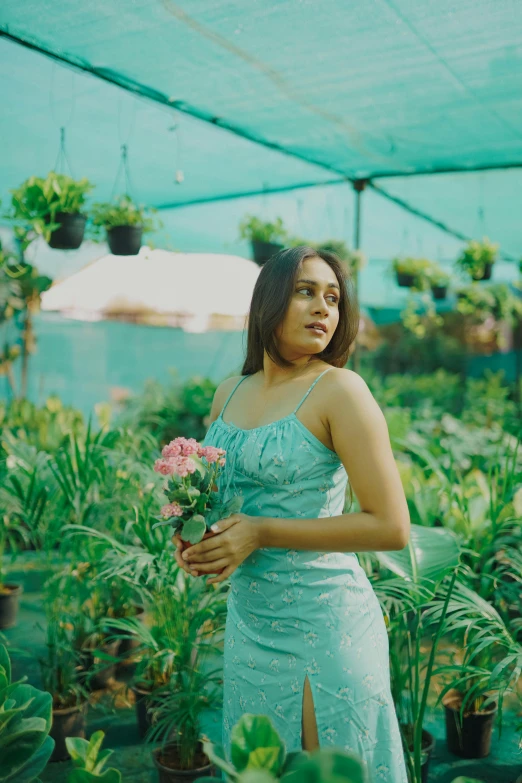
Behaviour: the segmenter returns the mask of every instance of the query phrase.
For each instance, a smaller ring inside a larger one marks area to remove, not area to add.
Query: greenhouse
[[[514,0],[364,0],[360,2],[296,0],[165,0],[72,2],[40,0],[3,0],[0,9],[0,522],[0,783],[173,783],[217,780],[253,783],[522,783],[522,220],[522,10]]]

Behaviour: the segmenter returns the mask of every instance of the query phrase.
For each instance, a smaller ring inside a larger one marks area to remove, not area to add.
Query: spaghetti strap
[[[247,378],[250,376],[246,375],[241,377],[239,381],[235,384],[228,396],[219,415],[221,418],[225,410],[231,398],[240,384]]]
[[[295,415],[310,393],[322,376],[332,369],[332,367],[328,367],[321,373],[319,375],[314,381],[309,388],[293,412],[294,416]]]

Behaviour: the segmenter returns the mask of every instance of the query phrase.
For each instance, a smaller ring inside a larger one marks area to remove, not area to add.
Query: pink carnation
[[[201,454],[209,463],[213,463],[219,460],[226,452],[222,449],[211,446],[201,448]]]
[[[164,518],[175,517],[179,517],[183,514],[181,506],[177,503],[171,503],[164,505],[161,509],[161,513]]]

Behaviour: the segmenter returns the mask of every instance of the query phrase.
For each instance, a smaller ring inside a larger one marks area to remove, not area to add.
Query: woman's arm
[[[310,550],[347,552],[396,550],[404,548],[408,542],[410,521],[408,508],[402,485],[391,447],[386,420],[364,380],[354,372],[347,370],[330,371],[330,383],[325,391],[325,406],[333,445],[345,468],[354,492],[359,502],[361,512],[343,514],[336,517],[301,519],[260,518],[259,523],[259,546]]]

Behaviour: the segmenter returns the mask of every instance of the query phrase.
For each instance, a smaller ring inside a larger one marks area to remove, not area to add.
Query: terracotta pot
[[[55,740],[55,746],[49,761],[62,761],[70,758],[65,742],[66,737],[78,737],[85,738],[85,721],[87,706],[87,701],[82,704],[68,708],[58,709],[53,709],[52,714],[52,723],[50,732],[50,736]]]
[[[215,766],[209,762],[208,757],[204,754],[200,742],[195,761],[197,766],[192,770],[182,770],[176,769],[176,764],[179,764],[179,760],[178,746],[175,744],[168,745],[163,748],[156,748],[152,753],[154,763],[158,771],[159,779],[159,783],[192,783],[202,777],[217,777],[217,770]]]
[[[3,587],[7,592],[0,592],[0,629],[5,629],[13,627],[16,623],[18,614],[20,596],[23,592],[23,586],[10,583],[4,583]]]
[[[497,704],[492,702],[485,711],[465,713],[461,722],[460,711],[462,700],[461,694],[452,690],[444,697],[443,702],[445,710],[446,736],[448,749],[453,753],[463,758],[483,758],[488,756],[490,752],[492,733],[497,711]]]
[[[189,542],[185,541],[182,540],[182,547],[181,551],[183,552],[192,546],[194,545]],[[217,534],[210,531],[207,531],[204,535],[202,540],[204,540]],[[214,573],[213,575],[216,575],[218,573],[222,573],[224,569],[222,569],[219,571]]]

